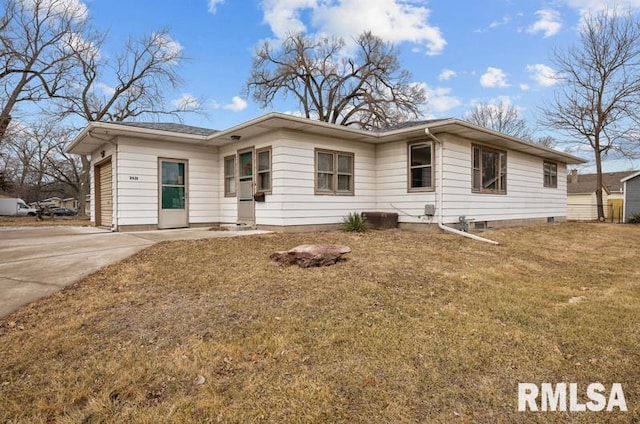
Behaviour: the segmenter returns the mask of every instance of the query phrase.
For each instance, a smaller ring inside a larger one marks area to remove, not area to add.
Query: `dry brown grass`
[[[90,221],[89,217],[77,217],[65,216],[45,217],[39,221],[36,217],[26,216],[28,217],[16,217],[0,216],[0,227],[25,227],[48,226],[89,226],[93,225]]]
[[[502,243],[497,247],[450,235],[397,232],[294,234],[162,243],[95,274],[71,288],[21,310],[0,322],[0,422],[136,422],[149,423],[168,422],[279,423],[324,422],[363,423],[638,422],[640,416],[640,313],[640,227],[596,224],[568,224],[492,231],[485,235]],[[605,384],[622,383],[629,413],[517,413],[517,382],[577,382],[583,387],[597,381]],[[347,261],[322,269],[282,268],[269,263],[268,254],[304,243],[341,243],[354,249]],[[193,383],[201,374],[205,384]]]

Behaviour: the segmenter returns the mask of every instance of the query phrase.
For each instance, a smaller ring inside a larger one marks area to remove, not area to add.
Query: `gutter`
[[[447,226],[443,224],[444,215],[443,210],[443,152],[444,146],[443,142],[430,132],[429,128],[425,128],[425,135],[439,145],[439,155],[438,168],[439,172],[437,193],[436,191],[437,198],[438,210],[439,210],[438,227],[444,231],[479,241],[496,245],[498,245],[498,242],[488,239],[466,232],[461,231]]]

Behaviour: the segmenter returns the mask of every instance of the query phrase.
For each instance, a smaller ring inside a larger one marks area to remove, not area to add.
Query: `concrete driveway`
[[[121,233],[113,233],[106,230],[90,227],[12,227],[0,229],[0,319],[25,305],[57,291],[106,265],[122,260],[143,249],[161,241],[241,236],[266,233],[258,230],[240,231],[209,231],[203,228]]]

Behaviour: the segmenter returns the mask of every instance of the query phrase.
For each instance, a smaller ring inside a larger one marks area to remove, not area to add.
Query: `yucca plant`
[[[356,212],[352,212],[343,218],[341,229],[346,232],[355,232],[362,233],[368,230],[368,225],[365,217],[360,213]]]

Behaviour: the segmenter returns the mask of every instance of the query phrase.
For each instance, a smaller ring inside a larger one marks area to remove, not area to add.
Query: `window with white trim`
[[[419,142],[408,144],[408,191],[424,191],[433,189],[433,144],[430,142]]]

